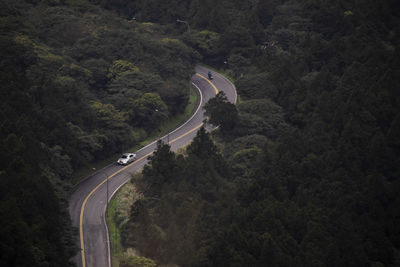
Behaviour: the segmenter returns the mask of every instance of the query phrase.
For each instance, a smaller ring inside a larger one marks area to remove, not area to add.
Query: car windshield
[[[121,159],[122,158],[127,158],[129,156],[125,155],[122,155]]]

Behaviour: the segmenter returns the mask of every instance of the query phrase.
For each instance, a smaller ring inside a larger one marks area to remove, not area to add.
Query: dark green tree
[[[175,181],[177,175],[176,174],[178,166],[175,154],[170,150],[170,146],[168,144],[164,144],[162,141],[158,141],[156,150],[153,155],[149,157],[149,164],[145,165],[143,172],[144,181],[148,184],[148,190],[147,194],[152,197],[161,197],[163,189],[164,184],[169,184]]]
[[[224,92],[221,91],[213,98],[208,101],[204,107],[205,115],[209,117],[209,123],[216,126],[220,126],[222,132],[227,133],[233,129],[238,119],[238,113],[235,105],[229,102]]]

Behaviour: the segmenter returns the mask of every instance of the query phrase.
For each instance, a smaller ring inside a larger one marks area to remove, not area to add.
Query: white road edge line
[[[106,240],[107,244],[108,262],[108,266],[111,267],[111,250],[109,234],[109,229],[106,220],[106,213],[108,206],[108,200],[107,198],[107,203],[104,208],[104,214],[103,219],[106,230]],[[108,199],[111,199],[113,194],[112,194],[110,198]]]
[[[236,104],[237,100],[237,93],[235,85],[227,78],[224,76],[218,73],[215,73],[215,75],[225,80],[231,85],[234,90],[233,89],[234,93],[234,104]]]

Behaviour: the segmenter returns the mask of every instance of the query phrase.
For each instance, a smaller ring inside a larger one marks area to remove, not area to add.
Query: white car
[[[126,165],[134,161],[135,161],[136,157],[136,154],[132,153],[127,153],[123,154],[118,160],[117,163],[121,165]]]

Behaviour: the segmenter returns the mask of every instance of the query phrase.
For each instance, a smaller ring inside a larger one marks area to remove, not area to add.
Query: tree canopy
[[[233,129],[235,125],[238,118],[237,111],[235,105],[229,102],[224,92],[221,91],[213,98],[208,101],[204,107],[205,111],[205,115],[209,116],[209,123],[210,123],[216,126],[220,126],[222,131],[227,132]]]

